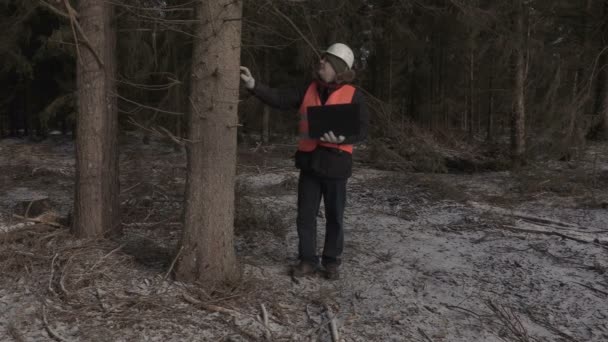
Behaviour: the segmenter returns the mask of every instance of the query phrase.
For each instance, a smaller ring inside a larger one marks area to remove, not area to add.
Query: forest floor
[[[24,215],[24,203],[39,199],[43,209],[34,215],[42,222],[57,222],[69,212],[73,200],[74,146],[61,137],[34,144],[11,138],[0,141],[0,341],[331,341],[330,322],[337,328],[342,341],[553,341],[608,341],[608,170],[608,146],[591,146],[585,156],[575,162],[548,162],[533,164],[517,172],[492,172],[469,174],[430,174],[381,171],[359,161],[349,184],[349,203],[346,213],[345,249],[341,280],[331,282],[319,276],[295,280],[288,276],[288,266],[296,262],[295,218],[297,174],[290,159],[294,147],[281,145],[244,149],[239,153],[236,246],[243,272],[242,281],[206,292],[195,285],[176,282],[168,276],[181,227],[180,219],[185,181],[185,153],[159,141],[144,146],[136,136],[121,137],[121,196],[123,235],[110,240],[93,241],[73,239],[65,226],[26,222],[14,215]],[[325,226],[320,214],[319,227]]]

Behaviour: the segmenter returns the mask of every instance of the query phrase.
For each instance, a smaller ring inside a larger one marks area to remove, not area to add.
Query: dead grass
[[[122,240],[79,240],[72,237],[67,229],[60,229],[43,225],[33,225],[0,235],[0,271],[3,275],[0,288],[26,288],[37,295],[31,304],[37,307],[48,334],[56,340],[69,340],[73,337],[63,335],[73,333],[80,337],[87,336],[93,340],[107,341],[118,340],[121,329],[127,329],[137,324],[143,325],[172,324],[182,326],[186,325],[199,329],[209,329],[212,322],[229,331],[241,331],[244,327],[239,327],[233,322],[214,318],[198,321],[193,318],[192,304],[184,300],[184,296],[196,298],[199,308],[211,312],[223,312],[222,308],[231,306],[231,302],[254,297],[258,287],[252,279],[243,279],[237,283],[206,291],[201,287],[173,282],[165,276],[166,267],[158,268],[143,267]],[[22,313],[10,323],[10,335],[17,340],[28,340],[22,331],[31,330],[31,314]],[[79,320],[78,331],[65,330],[65,325]],[[257,332],[248,331],[249,336],[256,336]]]

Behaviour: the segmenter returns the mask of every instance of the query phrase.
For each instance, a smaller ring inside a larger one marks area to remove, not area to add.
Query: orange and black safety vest
[[[317,84],[313,82],[308,88],[306,92],[299,110],[300,117],[299,128],[299,139],[298,150],[305,152],[312,152],[318,145],[338,149],[353,154],[353,145],[349,144],[335,144],[322,142],[316,139],[309,138],[309,126],[307,114],[308,107],[315,106],[319,106],[323,105],[320,98],[317,87]],[[331,105],[348,104],[352,103],[356,88],[350,85],[343,85],[331,93],[324,105]]]

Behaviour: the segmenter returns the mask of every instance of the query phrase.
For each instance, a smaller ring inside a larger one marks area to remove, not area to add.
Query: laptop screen
[[[338,105],[312,106],[308,108],[309,137],[314,138],[318,138],[322,137],[324,133],[331,131],[337,136],[341,135],[346,137],[355,136],[360,133],[360,104],[340,104]]]

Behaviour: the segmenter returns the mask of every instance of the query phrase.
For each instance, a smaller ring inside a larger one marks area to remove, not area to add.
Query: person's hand
[[[246,88],[250,90],[254,88],[255,86],[255,80],[252,75],[250,71],[247,67],[241,66],[240,69],[241,73],[240,74],[241,79],[243,82]]]
[[[345,139],[345,137],[341,135],[337,137],[336,137],[332,131],[330,131],[326,133],[320,138],[321,141],[335,144],[339,144],[343,142]]]

